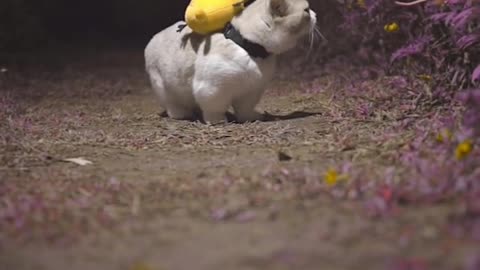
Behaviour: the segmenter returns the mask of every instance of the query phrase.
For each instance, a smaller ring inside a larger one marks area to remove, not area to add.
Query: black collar
[[[270,54],[262,45],[252,42],[244,38],[238,30],[230,23],[228,23],[225,28],[224,33],[225,38],[232,40],[234,42],[245,50],[251,57],[256,58],[266,58],[271,55]]]

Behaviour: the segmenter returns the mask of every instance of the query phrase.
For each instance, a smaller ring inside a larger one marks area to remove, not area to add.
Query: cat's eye
[[[305,7],[304,12],[309,13],[310,13],[310,9],[308,8],[306,8]]]

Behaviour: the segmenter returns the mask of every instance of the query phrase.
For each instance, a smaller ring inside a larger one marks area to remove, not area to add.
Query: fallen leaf
[[[81,158],[73,158],[65,159],[62,161],[69,162],[82,166],[84,166],[94,164],[90,161],[85,159],[80,157]]]
[[[292,157],[287,154],[283,152],[279,151],[278,153],[278,157],[279,161],[288,161],[292,160]]]
[[[226,209],[222,208],[218,209],[213,210],[211,216],[213,220],[217,221],[221,221],[226,219],[229,215],[230,214]]]

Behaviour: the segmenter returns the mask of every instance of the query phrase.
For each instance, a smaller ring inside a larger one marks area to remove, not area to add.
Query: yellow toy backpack
[[[204,35],[223,30],[227,23],[231,21],[235,15],[239,14],[249,3],[254,2],[251,0],[191,0],[191,1],[185,12],[185,20],[187,25],[195,32]]]

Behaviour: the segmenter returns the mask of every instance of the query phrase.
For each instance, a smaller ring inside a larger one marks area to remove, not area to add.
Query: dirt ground
[[[386,169],[394,169],[399,178],[408,171],[398,159],[398,154],[415,135],[409,126],[385,139],[384,135],[405,121],[402,103],[416,100],[398,100],[385,78],[378,78],[368,82],[385,95],[381,96],[342,96],[347,84],[337,76],[316,74],[317,81],[307,81],[297,75],[277,79],[268,90],[260,107],[277,118],[267,122],[210,126],[195,122],[171,120],[164,116],[150,89],[143,68],[142,54],[138,51],[117,52],[17,58],[16,62],[9,61],[8,71],[0,74],[0,132],[0,263],[2,269],[140,270],[301,269],[479,269],[467,268],[469,256],[478,252],[478,242],[456,238],[443,232],[450,216],[459,210],[456,204],[448,203],[425,206],[406,206],[397,214],[384,219],[367,215],[363,203],[354,193],[325,192],[324,174],[332,166],[348,163],[361,169],[367,178],[381,179]],[[379,108],[378,113],[362,117],[353,105],[366,101]],[[408,111],[411,121],[421,123],[432,113],[422,108]],[[92,165],[82,166],[61,160],[80,157],[92,161]]]

